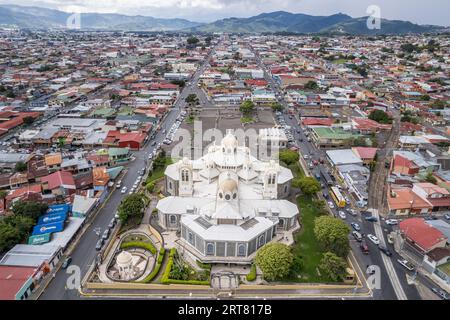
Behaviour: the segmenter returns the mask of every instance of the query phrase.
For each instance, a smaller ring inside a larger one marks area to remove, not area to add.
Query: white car
[[[341,219],[346,219],[346,217],[347,217],[345,212],[343,211],[339,211],[338,213]]]
[[[128,187],[124,186],[121,191],[122,194],[125,194],[127,190],[127,188]]]
[[[375,236],[371,234],[368,234],[367,236],[374,244],[378,245],[380,244],[380,240]]]
[[[386,219],[386,224],[389,225],[396,225],[400,222],[396,219],[388,219],[387,221]]]
[[[399,264],[400,264],[408,270],[411,271],[415,270],[414,269],[414,265],[405,259],[398,259]]]
[[[328,206],[332,209],[335,207],[333,203],[334,202],[329,201],[328,204]]]

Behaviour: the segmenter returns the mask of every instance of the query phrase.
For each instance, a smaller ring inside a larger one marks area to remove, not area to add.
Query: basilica
[[[229,130],[219,145],[211,146],[203,157],[196,160],[183,159],[174,164],[168,166],[165,172],[165,188],[167,197],[160,200],[157,205],[159,224],[167,230],[177,230],[180,235],[179,244],[195,258],[206,263],[226,263],[247,264],[251,263],[258,249],[273,239],[277,233],[290,231],[298,224],[297,219],[299,213],[297,205],[285,199],[290,195],[291,183],[293,176],[291,170],[281,166],[275,160],[261,161],[251,155],[248,147],[239,145],[236,137]]]

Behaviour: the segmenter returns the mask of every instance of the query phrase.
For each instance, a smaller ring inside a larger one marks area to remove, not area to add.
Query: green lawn
[[[447,263],[439,266],[438,268],[448,275],[450,275],[450,262]]]
[[[242,118],[241,119],[241,123],[249,123],[254,122],[254,119],[250,117],[244,117]]]
[[[338,64],[343,64],[347,62],[349,60],[343,59],[336,59],[338,60],[334,60],[333,63]]]
[[[155,170],[153,170],[151,175],[148,176],[145,182],[147,184],[161,179],[164,177],[164,173],[167,166],[171,164],[172,164],[172,160],[170,157],[166,157],[165,160],[165,165],[156,167]]]
[[[316,269],[322,257],[322,251],[315,238],[314,231],[314,219],[319,216],[319,213],[313,205],[311,198],[304,196],[299,196],[297,199],[297,204],[300,211],[301,230],[295,236],[295,242],[293,249],[294,254],[302,257],[303,261],[303,266],[301,274],[300,272],[301,278],[288,279],[288,280],[298,282],[327,282],[327,279],[318,275]]]

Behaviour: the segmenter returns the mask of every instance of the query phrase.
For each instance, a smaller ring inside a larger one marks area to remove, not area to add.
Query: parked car
[[[408,270],[411,271],[415,270],[414,269],[414,265],[407,260],[405,259],[399,259],[397,260],[399,264],[400,264]]]
[[[70,256],[66,258],[62,265],[62,268],[65,269],[70,265],[72,261],[72,256],[71,258]]]
[[[99,239],[96,244],[95,249],[98,251],[100,251],[103,245],[104,241],[103,239]]]
[[[357,216],[357,211],[354,209],[349,209],[348,212],[353,216]]]
[[[328,201],[328,206],[332,209],[335,207],[333,203],[334,202]]]
[[[110,229],[114,227],[116,223],[116,219],[114,218],[113,218],[108,225],[109,230]]]
[[[374,244],[378,245],[380,244],[380,240],[374,235],[372,234],[368,234],[367,236]]]
[[[123,182],[119,181],[118,181],[116,185],[116,187],[118,190],[121,186],[121,183]]]
[[[392,256],[392,252],[386,247],[382,245],[379,245],[379,247],[380,251],[381,251],[389,257]]]
[[[352,222],[351,224],[352,228],[356,231],[360,231],[361,229],[358,223]]]
[[[363,238],[361,234],[357,231],[353,231],[352,234],[355,239],[359,242],[362,242]]]
[[[125,186],[121,189],[121,193],[124,194],[126,193],[127,189],[127,187]]]
[[[347,217],[345,212],[341,210],[338,212],[340,218],[342,219],[346,219],[346,217]]]
[[[377,222],[378,220],[377,218],[373,216],[368,216],[370,217],[366,217],[365,220],[371,222]]]
[[[102,237],[102,238],[105,242],[108,238],[110,233],[110,230],[108,229],[106,229],[103,234]]]
[[[396,225],[400,222],[396,219],[388,219],[387,221],[386,219],[386,224],[389,225]]]
[[[444,215],[444,217],[446,220],[450,220],[450,214],[448,213]]]
[[[369,249],[367,244],[364,240],[362,243],[361,241],[360,248],[363,254],[369,254]]]

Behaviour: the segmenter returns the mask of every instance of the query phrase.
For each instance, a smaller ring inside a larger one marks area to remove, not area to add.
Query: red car
[[[361,251],[365,254],[369,254],[369,249],[367,244],[365,241],[361,243],[360,246]]]

